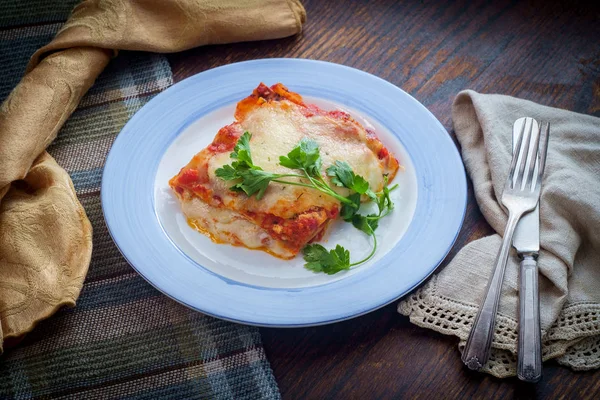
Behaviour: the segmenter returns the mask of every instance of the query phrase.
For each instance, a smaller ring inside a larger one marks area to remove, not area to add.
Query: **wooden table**
[[[177,80],[216,66],[246,60],[269,57],[297,57],[330,61],[358,68],[384,78],[408,92],[431,110],[453,136],[450,109],[454,97],[460,90],[469,88],[484,93],[498,93],[516,96],[544,104],[600,116],[600,1],[594,6],[577,5],[571,2],[463,1],[451,3],[443,1],[361,1],[303,0],[309,16],[302,35],[281,40],[206,47],[171,55],[170,60]],[[261,329],[264,345],[284,399],[313,398],[317,399],[424,398],[432,399],[465,397],[486,398],[600,398],[600,372],[575,373],[553,362],[544,364],[544,380],[536,386],[521,384],[515,379],[502,380],[466,370],[461,363],[456,339],[413,326],[406,317],[398,315],[395,303],[365,316],[328,326],[300,329]],[[470,189],[467,215],[458,240],[447,260],[468,242],[491,233],[491,229],[481,215]]]

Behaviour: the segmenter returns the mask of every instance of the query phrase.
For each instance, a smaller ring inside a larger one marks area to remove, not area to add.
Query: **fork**
[[[523,214],[534,209],[539,200],[542,177],[546,158],[549,128],[547,127],[542,135],[541,129],[533,130],[533,124],[529,124],[529,129],[525,131],[525,124],[523,124],[516,149],[513,155],[508,175],[501,198],[501,202],[508,211],[509,215],[505,229],[502,244],[498,254],[493,273],[488,283],[485,296],[474,322],[462,354],[462,360],[471,370],[479,370],[488,360],[494,332],[494,327],[506,265],[515,229],[519,220]],[[535,161],[538,157],[539,152],[539,166],[535,180],[534,175]]]

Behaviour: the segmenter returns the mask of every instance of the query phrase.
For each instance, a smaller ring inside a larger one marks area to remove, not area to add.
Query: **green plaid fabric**
[[[125,261],[112,241],[103,220],[99,194],[103,164],[114,139],[128,119],[156,94],[172,84],[171,70],[165,58],[157,54],[123,52],[104,72],[60,132],[49,151],[70,174],[94,230],[94,245],[91,266],[76,308],[63,310],[40,324],[16,348],[7,350],[0,358],[0,399],[58,398],[63,399],[230,399],[274,399],[280,396],[256,328],[224,322],[187,309],[158,292],[142,279]],[[0,4],[0,99],[4,99],[21,78],[28,59],[35,50],[50,41],[77,1],[3,0]]]

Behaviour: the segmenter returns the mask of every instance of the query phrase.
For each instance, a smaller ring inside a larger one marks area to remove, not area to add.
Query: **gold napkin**
[[[118,50],[135,50],[159,52],[175,52],[203,45],[279,38],[300,33],[305,19],[305,11],[298,0],[214,0],[210,1],[160,0],[88,0],[79,4],[52,42],[37,51],[31,58],[26,75],[0,107],[0,353],[4,340],[19,338],[32,329],[37,322],[51,315],[63,305],[73,306],[80,292],[90,260],[92,247],[91,226],[77,198],[70,177],[45,150],[86,92]]]
[[[499,202],[512,156],[512,124],[518,118],[528,116],[551,123],[548,155],[540,203],[540,245],[539,267],[540,311],[544,360],[556,358],[558,362],[577,370],[600,368],[600,184],[600,118],[544,106],[507,96],[478,94],[472,91],[462,91],[455,99],[452,110],[454,126],[466,168],[473,182],[475,197],[484,216],[496,232],[503,233],[507,218]],[[484,293],[502,238],[496,234],[475,241],[464,247],[449,264],[423,287],[399,304],[399,312],[408,316],[414,324],[460,337],[459,348],[463,348]],[[490,360],[484,370],[498,377],[515,376],[518,329],[518,260],[514,251],[509,258],[503,287]]]

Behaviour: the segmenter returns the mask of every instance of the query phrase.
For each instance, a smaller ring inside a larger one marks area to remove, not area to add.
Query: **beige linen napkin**
[[[502,233],[508,217],[498,203],[508,171],[511,157],[512,125],[516,119],[526,116],[551,123],[549,148],[540,204],[541,231],[540,278],[540,302],[544,360],[555,358],[561,363],[577,370],[600,368],[600,119],[501,95],[485,95],[468,90],[458,94],[452,108],[454,128],[462,149],[462,156],[468,173],[472,179],[477,202],[484,216],[496,232]],[[496,234],[473,242],[460,251],[450,264],[414,294],[400,303],[397,309],[417,325],[460,337],[459,349],[463,349],[493,266],[502,238]],[[490,359],[484,370],[499,377],[516,375],[516,355],[518,331],[518,259],[513,251],[507,267]]]
[[[305,12],[298,0],[208,0],[204,1],[166,0],[87,0],[77,6],[69,19],[52,42],[34,54],[27,68],[27,74],[0,107],[0,353],[3,341],[17,338],[30,331],[37,322],[49,316],[63,305],[74,305],[82,286],[91,257],[91,226],[77,198],[69,175],[44,151],[114,54],[120,49],[162,52],[175,52],[202,45],[279,38],[299,33],[305,20]]]

